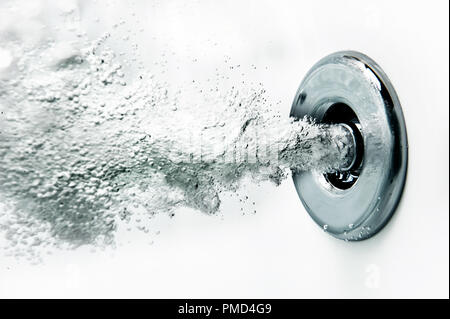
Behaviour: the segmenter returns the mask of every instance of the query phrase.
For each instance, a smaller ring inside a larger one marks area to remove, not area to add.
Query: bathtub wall
[[[379,63],[389,76],[399,95],[406,121],[410,148],[408,178],[402,201],[393,218],[384,230],[373,238],[364,242],[348,243],[333,238],[322,231],[306,213],[290,180],[277,187],[265,184],[258,187],[248,183],[244,187],[256,204],[257,215],[241,216],[235,199],[224,202],[224,221],[189,210],[180,211],[174,220],[161,218],[158,238],[152,246],[140,238],[115,251],[113,259],[107,254],[90,254],[83,250],[52,257],[46,265],[31,267],[21,265],[0,275],[0,295],[17,296],[195,297],[449,297],[449,124],[449,82],[448,1],[250,1],[198,1],[188,4],[182,1],[139,2],[121,7],[117,4],[106,6],[92,1],[80,1],[78,7],[87,31],[94,38],[122,19],[128,21],[124,29],[143,28],[135,37],[142,60],[149,67],[160,56],[163,44],[167,52],[173,51],[189,60],[197,57],[199,62],[180,70],[170,70],[163,76],[172,81],[200,78],[227,59],[242,65],[255,65],[257,69],[246,75],[246,80],[261,81],[271,96],[280,101],[277,106],[287,116],[298,85],[310,67],[322,57],[335,51],[350,49],[363,52]],[[123,42],[118,41],[114,44],[118,50],[128,52]]]

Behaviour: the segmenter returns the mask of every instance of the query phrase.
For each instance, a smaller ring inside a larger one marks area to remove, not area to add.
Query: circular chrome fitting
[[[351,241],[367,239],[381,230],[391,217],[400,200],[406,177],[408,151],[406,129],[400,103],[395,91],[387,76],[375,62],[364,54],[352,51],[333,53],[319,61],[308,73],[301,84],[294,100],[290,115],[297,118],[312,117],[319,123],[345,124],[352,132],[355,144],[356,154],[350,166],[336,173],[325,174],[314,171],[294,173],[293,179],[298,194],[309,214],[325,231],[338,238]]]

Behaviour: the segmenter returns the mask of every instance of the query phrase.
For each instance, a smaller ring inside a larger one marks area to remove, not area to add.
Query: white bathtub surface
[[[262,82],[270,95],[281,101],[279,107],[287,116],[298,85],[310,67],[322,57],[335,51],[351,49],[363,52],[377,61],[389,76],[399,95],[406,121],[410,148],[407,183],[401,203],[393,218],[384,230],[373,238],[363,242],[349,243],[332,238],[317,227],[302,207],[291,180],[287,180],[280,187],[245,185],[247,191],[256,203],[257,215],[240,216],[237,202],[231,200],[224,203],[224,220],[188,210],[180,211],[174,219],[160,217],[160,232],[152,246],[145,238],[138,236],[128,244],[113,251],[91,254],[87,248],[50,256],[44,264],[35,266],[6,259],[0,260],[0,297],[225,297],[295,297],[449,297],[449,88],[448,1],[266,1],[197,1],[187,4],[183,1],[136,1],[130,5],[115,0],[109,7],[99,2],[81,1],[78,5],[86,31],[94,38],[122,19],[126,21],[126,28],[145,28],[135,38],[143,61],[150,67],[164,44],[179,55],[198,56],[201,68],[176,70],[165,76],[175,80],[202,76],[201,69],[211,70],[227,56],[237,63],[257,66],[257,70],[247,77]],[[118,50],[128,51],[119,40],[115,45]]]

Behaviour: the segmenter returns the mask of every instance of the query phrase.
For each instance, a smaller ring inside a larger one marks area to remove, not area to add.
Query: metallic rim
[[[315,171],[294,173],[292,177],[299,196],[308,213],[325,231],[340,239],[353,241],[366,239],[374,235],[384,227],[394,212],[400,200],[406,179],[408,151],[406,128],[399,99],[388,77],[374,61],[362,53],[351,51],[344,51],[331,54],[318,62],[306,75],[297,92],[290,115],[297,118],[312,117],[318,122],[340,123],[351,126],[360,138],[361,158],[357,165],[346,171],[331,177]]]

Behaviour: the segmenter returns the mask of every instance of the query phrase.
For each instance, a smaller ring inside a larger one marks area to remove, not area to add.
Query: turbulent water
[[[117,225],[134,220],[137,229],[147,232],[146,220],[159,213],[174,214],[179,207],[190,207],[208,214],[219,212],[222,193],[237,192],[243,177],[251,177],[255,182],[271,181],[278,185],[292,170],[312,170],[331,171],[345,164],[351,155],[350,138],[345,130],[338,126],[317,125],[307,119],[293,120],[277,113],[262,85],[234,85],[225,90],[209,83],[192,82],[175,89],[146,70],[127,82],[120,60],[107,44],[108,34],[93,43],[82,37],[74,43],[51,38],[31,44],[3,30],[0,40],[0,201],[4,207],[0,214],[0,232],[7,240],[4,248],[7,254],[38,257],[43,247],[75,247],[86,244],[101,245],[113,244]]]

